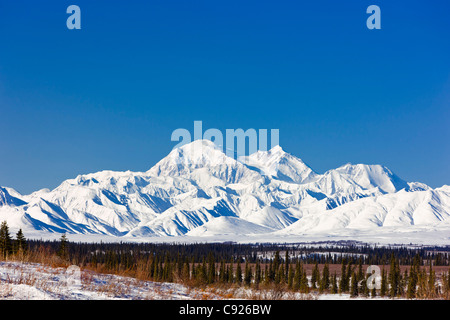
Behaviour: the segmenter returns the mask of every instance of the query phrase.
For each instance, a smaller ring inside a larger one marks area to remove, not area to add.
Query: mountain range
[[[174,237],[215,239],[224,236],[234,239],[244,236],[266,238],[306,237],[317,234],[345,234],[351,231],[356,238],[359,232],[388,232],[394,241],[397,234],[419,227],[432,231],[436,228],[450,229],[450,186],[432,188],[420,182],[406,182],[383,165],[347,164],[319,175],[300,159],[286,152],[279,146],[238,159],[230,158],[210,140],[197,140],[173,150],[164,158],[146,172],[127,172],[105,171],[81,175],[63,182],[53,190],[43,189],[24,196],[11,188],[0,186],[0,221],[6,220],[12,230],[22,228],[24,232],[41,235],[59,233],[116,237],[122,239],[137,238],[141,239]]]

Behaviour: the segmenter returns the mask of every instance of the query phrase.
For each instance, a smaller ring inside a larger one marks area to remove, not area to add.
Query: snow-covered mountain
[[[210,140],[198,140],[173,150],[147,172],[124,172],[104,171],[83,175],[65,181],[53,190],[40,190],[28,195],[22,195],[10,188],[0,187],[0,221],[6,220],[12,230],[21,228],[26,232],[42,234],[53,233],[92,234],[119,237],[162,237],[171,236],[202,237],[255,235],[277,237],[309,235],[331,231],[335,234],[349,230],[353,232],[379,231],[394,227],[404,230],[417,226],[432,227],[450,226],[450,186],[433,189],[421,183],[409,183],[402,180],[387,168],[380,165],[348,164],[321,174],[315,172],[300,159],[287,153],[279,146],[237,160],[229,157]]]

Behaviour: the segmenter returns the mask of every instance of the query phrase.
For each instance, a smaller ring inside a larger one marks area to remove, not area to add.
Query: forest
[[[13,239],[5,222],[0,227],[0,260],[19,260],[49,264],[53,266],[63,266],[76,265],[83,269],[98,272],[124,275],[143,280],[180,283],[193,287],[215,286],[221,288],[241,286],[256,289],[272,289],[281,292],[348,294],[352,296],[421,299],[450,299],[450,246],[440,247],[434,246],[378,245],[349,241],[314,243],[193,243],[138,243],[128,242],[106,243],[102,242],[94,243],[70,242],[64,233],[59,240],[48,241],[31,239],[26,239],[21,229]]]

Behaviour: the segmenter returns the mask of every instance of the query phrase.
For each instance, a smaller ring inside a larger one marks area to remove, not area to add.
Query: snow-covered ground
[[[180,284],[145,281],[141,281],[133,278],[114,275],[104,274],[81,270],[78,274],[77,267],[67,268],[54,268],[34,263],[6,262],[0,262],[0,299],[7,300],[105,300],[120,299],[139,300],[143,299],[152,300],[211,299],[223,299],[223,297],[214,293],[199,289],[191,289]]]
[[[34,263],[8,262],[0,262],[0,300],[218,300],[229,299],[272,300],[342,300],[354,299],[347,294],[307,294],[269,290],[258,290],[242,287],[221,290],[210,288],[211,289],[190,288],[181,284],[144,281],[122,276],[96,273],[91,271],[80,270],[73,266],[66,268],[56,268]],[[355,299],[369,299],[363,297]]]

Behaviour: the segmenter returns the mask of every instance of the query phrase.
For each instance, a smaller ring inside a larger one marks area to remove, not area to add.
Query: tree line
[[[9,232],[9,228],[5,220],[0,226],[0,257],[5,259],[9,256],[25,253],[27,250],[27,245],[25,237],[21,229],[20,228],[16,234],[16,238],[14,240],[11,236]]]
[[[3,259],[43,252],[47,256],[55,256],[60,263],[73,264],[89,270],[126,275],[145,280],[182,283],[193,286],[242,286],[256,289],[265,288],[304,293],[319,292],[317,293],[348,294],[353,297],[360,296],[371,296],[418,298],[450,298],[450,270],[436,274],[435,267],[448,265],[448,247],[427,247],[415,248],[399,247],[347,246],[317,246],[313,247],[285,244],[197,243],[193,244],[167,243],[88,243],[70,242],[64,233],[58,241],[26,240],[21,229],[17,232],[15,240],[10,236],[6,221],[0,226],[0,252]],[[368,264],[380,266],[380,275],[367,273]]]

